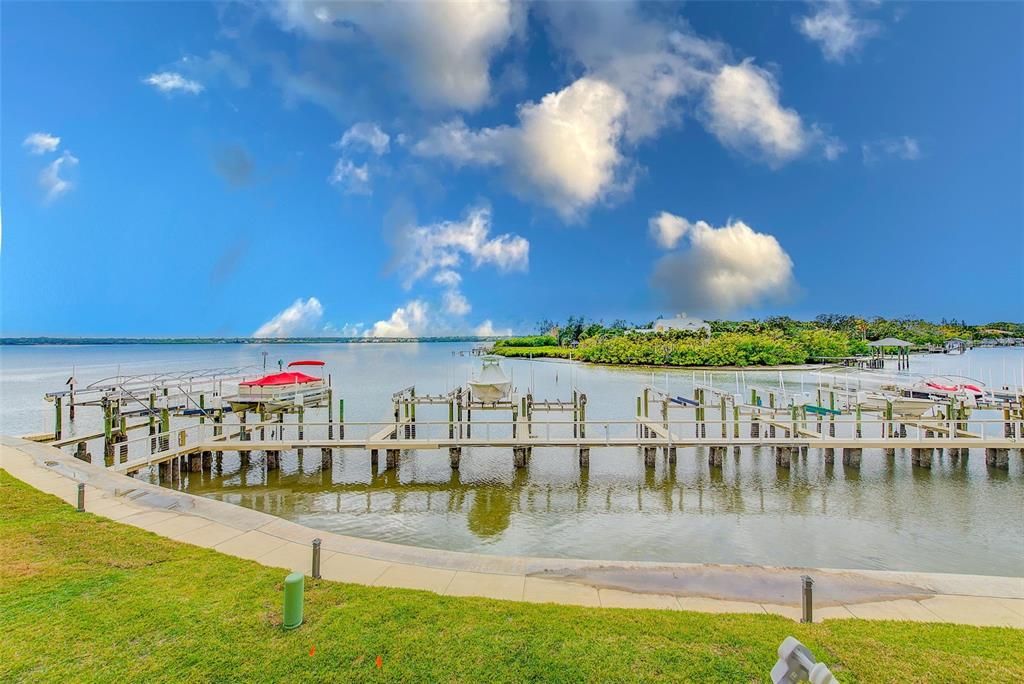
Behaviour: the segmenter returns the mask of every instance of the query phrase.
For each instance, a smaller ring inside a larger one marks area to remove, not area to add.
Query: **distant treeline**
[[[538,325],[538,335],[497,340],[495,352],[510,357],[570,357],[593,363],[695,366],[757,366],[799,364],[822,359],[864,355],[871,352],[868,342],[889,337],[901,339],[921,348],[940,345],[952,339],[974,340],[1024,337],[1024,323],[998,322],[977,326],[955,321],[930,322],[919,319],[864,319],[847,315],[826,314],[808,322],[785,317],[740,321],[708,321],[710,334],[705,330],[694,332],[682,331],[650,332],[655,322],[633,325],[618,320],[609,326],[579,317],[570,317],[563,326],[542,320]]]
[[[418,342],[477,342],[495,340],[495,337],[461,336],[443,336],[437,337],[402,338],[364,337],[302,337],[280,338],[218,337],[202,337],[182,338],[178,337],[158,338],[134,338],[122,337],[86,338],[46,337],[18,337],[0,338],[0,345],[79,345],[174,344],[304,344],[349,343]]]

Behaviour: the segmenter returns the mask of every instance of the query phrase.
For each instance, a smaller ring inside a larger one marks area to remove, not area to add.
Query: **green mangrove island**
[[[716,320],[706,321],[691,318],[659,319],[644,325],[632,325],[620,320],[608,325],[573,316],[562,325],[546,320],[538,323],[538,335],[502,339],[495,342],[494,353],[509,357],[531,357],[568,358],[597,364],[682,366],[691,367],[749,367],[806,364],[872,354],[869,342],[894,337],[910,343],[918,351],[940,351],[950,341],[960,341],[968,345],[1024,345],[1024,323],[996,322],[980,325],[944,320],[938,323],[909,318],[887,319],[880,317],[865,319],[850,315],[823,314],[810,321],[802,321],[783,316],[741,321]]]

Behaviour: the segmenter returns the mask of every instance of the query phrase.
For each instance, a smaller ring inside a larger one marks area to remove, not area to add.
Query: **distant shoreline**
[[[477,343],[493,342],[497,337],[452,336],[448,337],[411,337],[407,338],[361,337],[260,338],[231,337],[227,338],[136,338],[106,337],[84,338],[44,337],[14,337],[0,338],[0,346],[85,346],[108,345],[134,345],[149,344],[156,345],[197,344],[333,344],[416,343],[469,342]]]

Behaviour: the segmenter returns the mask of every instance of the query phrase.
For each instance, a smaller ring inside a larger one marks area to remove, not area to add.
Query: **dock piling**
[[[645,465],[646,468],[654,468],[656,464],[656,460],[657,448],[653,446],[643,446]]]

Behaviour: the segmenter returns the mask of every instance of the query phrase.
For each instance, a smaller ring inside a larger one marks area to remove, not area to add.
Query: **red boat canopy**
[[[281,372],[283,373],[271,374],[257,380],[245,381],[238,384],[241,386],[253,386],[260,387],[299,384],[321,381],[321,378],[310,376],[300,372]]]
[[[299,366],[324,366],[326,362],[319,360],[299,360],[288,363],[288,367]]]

